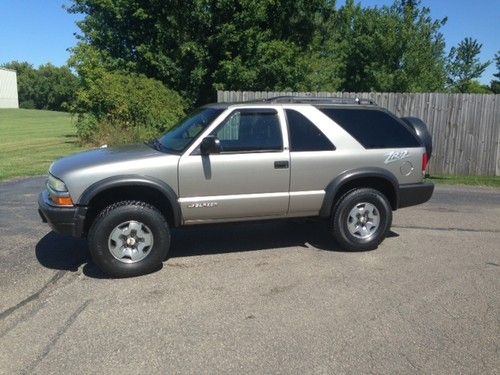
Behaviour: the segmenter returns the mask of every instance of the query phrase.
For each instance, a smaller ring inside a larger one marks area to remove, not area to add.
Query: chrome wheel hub
[[[143,260],[150,252],[153,246],[153,234],[149,227],[140,222],[131,220],[120,224],[113,229],[110,234],[108,240],[108,248],[112,255],[118,260],[125,263],[134,263]]]
[[[347,219],[347,226],[350,233],[354,236],[361,239],[365,239],[371,237],[376,231],[380,223],[380,215],[378,210],[372,203],[363,202],[355,205],[350,212]]]

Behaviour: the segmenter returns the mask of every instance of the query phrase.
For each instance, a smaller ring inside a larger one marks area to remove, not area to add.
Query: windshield
[[[179,153],[183,151],[197,138],[199,134],[219,116],[224,110],[223,108],[199,108],[192,113],[192,114],[182,121],[159,139],[158,142],[165,151],[170,152]]]

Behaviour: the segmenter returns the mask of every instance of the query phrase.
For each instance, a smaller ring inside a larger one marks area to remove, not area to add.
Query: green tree
[[[463,93],[470,92],[473,85],[473,81],[480,78],[490,63],[489,61],[482,63],[479,58],[482,46],[477,40],[467,37],[459,43],[457,47],[452,47],[447,58],[448,84],[451,91]]]
[[[82,13],[86,16],[79,24],[82,33],[79,44],[73,51],[72,63],[81,76],[91,71],[86,54],[93,50],[93,55],[105,69],[135,72],[157,79],[196,102],[206,102],[214,99],[216,89],[250,89],[254,90],[287,89],[293,90],[299,88],[308,73],[308,67],[303,57],[313,38],[318,18],[327,7],[327,0],[193,0],[181,1],[169,0],[129,1],[74,0],[69,12]]]
[[[78,80],[67,66],[57,67],[49,63],[41,66],[37,69],[27,62],[20,62],[14,61],[2,65],[6,68],[15,70],[17,74],[19,103],[21,108],[31,108],[62,111],[67,110],[69,104],[74,98],[78,83]]]
[[[467,93],[476,94],[489,94],[493,93],[489,85],[482,84],[477,80],[472,80],[468,82]]]
[[[36,70],[32,65],[27,62],[11,61],[12,62],[5,63],[1,65],[2,67],[16,71],[17,75],[18,95],[19,104],[21,108],[26,108],[30,109],[35,108],[35,99],[34,101],[36,87],[35,83],[36,77]]]
[[[389,91],[404,92],[439,91],[444,89],[444,39],[439,31],[447,19],[433,20],[430,16],[430,9],[420,6],[420,1],[396,1],[391,7],[373,8],[363,8],[352,0],[348,0],[330,20],[331,39],[325,49],[334,57],[339,68],[342,82],[341,89],[348,91]]]
[[[81,32],[79,43],[73,50],[71,62],[84,81],[103,71],[134,72],[157,79],[198,104],[215,99],[215,89],[235,90],[398,91],[443,91],[446,77],[445,70],[444,39],[439,30],[447,20],[432,20],[429,8],[422,7],[419,0],[395,0],[394,5],[377,8],[364,8],[350,0],[343,6],[337,9],[335,0],[189,0],[180,2],[172,0],[128,1],[74,0],[69,12],[85,14],[79,25]]]
[[[35,89],[33,94],[33,98],[36,108],[61,111],[62,110],[68,110],[70,104],[74,99],[76,91],[78,87],[78,79],[67,66],[57,67],[49,63],[39,67],[36,72],[35,79]]]
[[[494,75],[495,79],[491,81],[490,88],[492,92],[496,94],[500,94],[500,51],[496,53],[494,58],[497,71]]]

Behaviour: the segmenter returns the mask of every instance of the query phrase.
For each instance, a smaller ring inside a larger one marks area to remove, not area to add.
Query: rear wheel
[[[385,195],[377,190],[369,188],[363,188],[350,191],[343,196],[336,205],[332,214],[331,223],[331,229],[335,238],[343,250],[350,251],[361,251],[374,249],[383,241],[390,229],[392,221],[392,209]]]
[[[93,260],[100,269],[107,274],[114,277],[127,277],[140,275],[152,272],[160,269],[170,246],[170,233],[167,222],[163,216],[156,208],[143,202],[131,201],[124,201],[110,205],[100,213],[91,226],[88,237],[90,250]]]

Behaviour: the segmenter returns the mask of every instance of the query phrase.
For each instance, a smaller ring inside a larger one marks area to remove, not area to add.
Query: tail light
[[[422,157],[422,172],[424,176],[427,174],[427,170],[429,162],[429,158],[427,153],[424,153]]]

